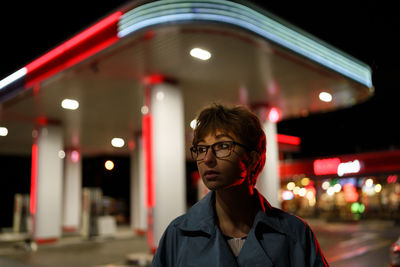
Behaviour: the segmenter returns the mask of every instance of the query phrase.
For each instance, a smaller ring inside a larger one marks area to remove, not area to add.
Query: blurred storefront
[[[280,165],[281,185],[280,197],[283,209],[305,217],[317,217],[332,220],[386,219],[400,220],[400,150],[373,152],[333,157],[302,160],[282,161]]]

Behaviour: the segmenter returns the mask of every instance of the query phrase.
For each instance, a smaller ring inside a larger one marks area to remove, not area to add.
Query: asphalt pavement
[[[115,237],[96,237],[86,241],[77,235],[64,236],[55,244],[42,245],[38,246],[36,252],[33,246],[33,250],[22,241],[10,242],[0,241],[0,266],[19,267],[27,267],[38,266],[43,267],[52,266],[69,267],[92,266],[100,267],[105,266],[109,267],[136,266],[149,266],[151,259],[145,236],[135,235],[129,227],[119,227]],[[389,247],[400,234],[400,226],[390,221],[371,220],[358,222],[327,222],[323,220],[306,219],[312,228],[319,241],[321,248],[331,267],[357,266],[389,267]]]
[[[331,267],[390,267],[390,261],[389,255],[390,251],[390,247],[400,235],[400,225],[396,225],[393,221],[383,220],[371,220],[355,222],[327,222],[320,220],[310,220],[309,223],[312,227],[319,241],[322,250]]]
[[[22,241],[4,243],[0,244],[0,266],[21,267],[30,267],[34,266],[47,267],[68,267],[81,267],[91,267],[95,266],[98,267],[105,266],[109,267],[120,266],[149,266],[151,259],[145,236],[141,236],[135,235],[131,229],[127,227],[118,227],[117,233],[112,237],[94,237],[88,240],[84,239],[77,235],[70,235],[62,237],[56,244],[50,244],[35,246],[31,247]]]

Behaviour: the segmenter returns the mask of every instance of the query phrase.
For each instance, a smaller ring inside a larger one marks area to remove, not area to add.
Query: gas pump
[[[30,230],[30,213],[29,208],[30,196],[27,194],[15,194],[14,199],[14,205],[13,226],[13,232],[16,233],[28,233]]]
[[[98,226],[97,222],[99,217],[102,213],[102,198],[103,196],[101,188],[83,188],[82,193],[82,221],[81,234],[83,238],[89,239],[94,236],[98,235]]]

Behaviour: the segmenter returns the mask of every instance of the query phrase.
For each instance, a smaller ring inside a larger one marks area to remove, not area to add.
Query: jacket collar
[[[179,228],[184,231],[202,231],[210,235],[214,235],[216,228],[215,219],[215,191],[210,191],[205,197],[194,205],[185,215],[182,220],[176,222],[175,225]],[[281,233],[285,233],[283,224],[282,224],[276,209],[272,207],[266,199],[255,189],[254,191],[258,196],[262,205],[263,209],[257,213],[254,221],[253,228],[256,227],[260,223],[262,223],[276,231]]]
[[[277,232],[284,234],[285,234],[285,224],[282,223],[280,214],[281,214],[279,209],[272,207],[262,194],[259,193],[257,189],[255,189],[255,194],[257,194],[260,200],[261,205],[262,203],[263,210],[260,210],[256,215],[254,222],[253,227],[257,227],[258,223],[262,223],[271,228]]]
[[[177,227],[184,231],[202,231],[210,235],[214,234],[216,227],[214,214],[215,192],[211,190],[205,197],[198,202],[191,208],[190,208],[181,221],[176,222]]]

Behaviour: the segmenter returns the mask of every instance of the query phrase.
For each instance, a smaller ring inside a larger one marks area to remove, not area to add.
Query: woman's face
[[[209,148],[204,159],[197,162],[198,169],[204,183],[209,190],[219,190],[242,184],[246,180],[247,174],[247,167],[244,161],[246,157],[245,151],[241,146],[235,145],[231,155],[225,158],[217,158],[213,153],[211,148]],[[217,142],[226,141],[234,141],[240,143],[240,140],[231,134],[220,131],[216,131],[216,134],[209,134],[199,141],[197,145],[212,145]]]

